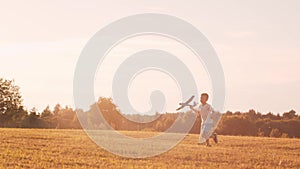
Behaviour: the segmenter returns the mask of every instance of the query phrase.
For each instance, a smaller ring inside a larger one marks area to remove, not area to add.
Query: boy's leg
[[[209,142],[209,137],[206,141],[206,146],[211,147],[210,143]]]
[[[213,139],[215,143],[218,143],[217,133],[214,132],[212,136]]]
[[[204,132],[204,136],[206,140],[206,146],[210,147],[211,146],[209,142],[209,137],[210,139],[209,134],[208,132]]]

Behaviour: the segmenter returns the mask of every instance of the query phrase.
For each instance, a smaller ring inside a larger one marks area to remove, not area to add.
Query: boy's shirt
[[[204,105],[200,104],[199,109],[198,107],[198,111],[200,111],[201,116],[203,124],[205,123],[206,124],[213,123],[213,120],[211,116],[212,116],[212,106],[207,103]]]

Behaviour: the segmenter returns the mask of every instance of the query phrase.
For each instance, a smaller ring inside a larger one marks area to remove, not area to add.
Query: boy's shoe
[[[206,145],[207,147],[211,147],[211,144],[209,143],[209,139],[206,140]]]
[[[215,143],[219,143],[218,142],[217,134],[215,132],[212,136],[213,139]]]

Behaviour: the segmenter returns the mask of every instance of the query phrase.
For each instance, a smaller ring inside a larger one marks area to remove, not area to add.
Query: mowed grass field
[[[0,129],[0,168],[172,168],[235,168],[300,168],[300,139],[276,138],[247,137],[231,136],[219,136],[219,144],[215,144],[211,147],[206,147],[203,145],[197,145],[198,135],[191,134],[186,136],[184,140],[174,148],[158,156],[142,159],[134,159],[117,156],[106,151],[99,147],[81,130],[27,129]],[[135,132],[125,131],[124,134],[134,137],[146,137],[157,134],[149,132]]]

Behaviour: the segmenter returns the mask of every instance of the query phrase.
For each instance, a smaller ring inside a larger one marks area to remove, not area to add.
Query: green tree
[[[294,119],[295,118],[296,120],[297,117],[296,112],[293,110],[291,110],[288,112],[283,113],[283,118],[286,119]]]
[[[6,80],[2,78],[0,78],[0,126],[3,127],[20,127],[20,124],[22,120],[26,117],[27,113],[24,109],[22,105],[22,97],[19,91],[19,87],[15,85],[13,80]]]
[[[62,108],[60,104],[59,103],[55,105],[53,113],[55,114],[53,115],[57,115]]]
[[[11,112],[11,110],[17,110],[21,107],[22,103],[22,97],[19,91],[19,87],[15,85],[13,80],[5,80],[2,78],[0,78],[0,112],[1,114],[5,114],[9,112]]]
[[[48,118],[52,116],[53,115],[50,109],[49,105],[42,111],[41,116],[41,118]]]
[[[30,127],[34,127],[34,128],[38,127],[38,123],[37,125],[38,121],[39,115],[38,116],[37,110],[34,106],[30,111],[29,117],[29,121]]]

